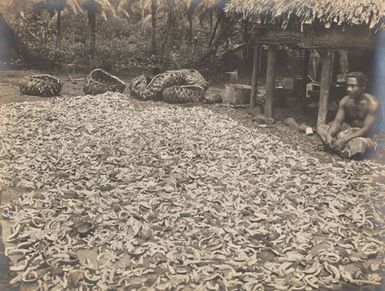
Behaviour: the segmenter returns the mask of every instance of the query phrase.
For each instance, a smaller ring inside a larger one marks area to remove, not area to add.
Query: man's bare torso
[[[365,93],[363,98],[358,102],[352,98],[348,96],[344,97],[345,100],[340,101],[345,102],[344,106],[345,110],[345,122],[354,127],[362,127],[363,123],[369,112],[372,107],[378,106],[378,102],[372,95]]]

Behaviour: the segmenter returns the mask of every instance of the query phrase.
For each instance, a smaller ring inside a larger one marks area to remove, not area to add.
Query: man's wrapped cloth
[[[376,140],[378,136],[376,135],[372,137],[358,137],[354,138],[345,144],[343,148],[336,152],[346,158],[351,158],[355,156],[360,156],[371,151],[375,151],[377,147],[377,142]],[[350,135],[361,129],[357,127],[351,127],[345,123],[341,126],[341,131],[337,135],[337,139],[345,137]],[[319,126],[317,131],[320,136],[322,140],[325,140],[328,131],[330,127],[327,123]]]

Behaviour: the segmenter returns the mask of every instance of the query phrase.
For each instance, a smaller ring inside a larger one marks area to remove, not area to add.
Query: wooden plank
[[[329,94],[330,96],[331,81],[333,65],[333,51],[328,51],[322,58],[322,69],[321,73],[320,92],[319,109],[317,122],[317,126],[321,125],[326,123],[328,108]]]
[[[276,60],[277,50],[276,46],[269,46],[268,51],[267,69],[266,78],[266,87],[265,108],[264,115],[268,118],[273,118],[273,106],[274,90],[275,86],[276,70]]]
[[[256,105],[256,99],[258,90],[257,86],[258,70],[259,50],[259,46],[257,46],[255,47],[254,48],[253,67],[251,85],[250,104],[250,109],[252,110]]]

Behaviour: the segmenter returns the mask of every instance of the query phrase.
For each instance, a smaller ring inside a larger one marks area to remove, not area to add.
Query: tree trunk
[[[152,48],[151,46],[152,54],[154,54],[155,55],[157,51],[156,36],[156,25],[157,7],[157,1],[155,0],[151,0],[151,12],[152,30]]]
[[[171,36],[170,40],[171,48],[174,43],[175,39],[177,39],[179,35],[178,26],[178,20],[176,16],[176,0],[168,0],[170,4],[169,3],[171,13],[170,22]]]
[[[167,20],[168,24],[167,35],[164,42],[163,47],[163,51],[162,55],[164,56],[165,61],[169,63],[171,59],[171,55],[174,41],[175,37],[175,4],[176,6],[175,0],[167,0],[168,6],[168,18]]]
[[[59,50],[61,46],[61,10],[58,10],[57,13],[57,24],[56,37],[55,54],[58,48]]]
[[[224,14],[223,15],[219,14],[217,23],[221,23],[220,27],[220,31],[215,35],[214,40],[209,43],[211,43],[207,50],[207,51],[202,58],[203,60],[210,56],[211,55],[215,55],[220,44],[227,34],[228,30],[231,26],[231,22],[228,20]],[[212,37],[213,37],[216,30],[215,28]]]
[[[212,47],[211,49],[214,56],[219,46],[221,40],[225,39],[227,32],[230,27],[230,22],[228,18],[226,16],[224,12],[222,7],[224,7],[223,0],[220,0],[220,5],[223,4],[223,6],[219,6],[217,9],[218,24],[220,28],[219,32],[216,36],[213,43],[212,42]],[[226,46],[228,46],[228,40],[226,37]]]
[[[49,30],[49,21],[47,21],[49,20],[45,21],[45,30],[42,30],[42,40],[44,44],[44,48],[47,48],[49,39],[49,32],[48,34]]]
[[[210,33],[212,33],[213,29],[213,13],[212,9],[209,13],[209,21],[210,29]]]
[[[208,46],[208,48],[211,46],[216,34],[217,30],[219,26],[220,19],[218,15],[213,31],[212,29],[212,31],[210,39]],[[211,29],[210,30],[211,32]]]
[[[189,13],[187,14],[189,26],[188,39],[188,40],[191,45],[193,38],[193,14],[191,13]]]
[[[95,55],[96,43],[96,12],[92,10],[88,10],[88,18],[90,29],[90,43],[89,56],[91,60],[93,60]]]

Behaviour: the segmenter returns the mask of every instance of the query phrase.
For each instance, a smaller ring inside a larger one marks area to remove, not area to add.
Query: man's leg
[[[341,154],[346,158],[352,158],[357,156],[361,156],[367,153],[372,150],[376,150],[377,144],[373,139],[370,138],[358,137],[349,141],[344,147],[341,151]]]

